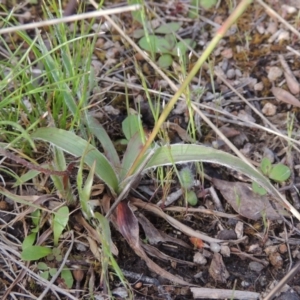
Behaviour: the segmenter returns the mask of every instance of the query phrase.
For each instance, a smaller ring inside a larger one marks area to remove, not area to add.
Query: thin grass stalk
[[[156,126],[154,127],[152,132],[136,159],[126,176],[131,176],[142,158],[154,140],[161,127],[170,113],[177,101],[179,97],[183,94],[185,90],[197,73],[201,67],[208,58],[215,48],[220,40],[222,39],[227,31],[237,20],[243,13],[252,2],[252,0],[242,0],[235,10],[228,18],[225,22],[220,28],[206,49],[196,63],[173,97],[166,106],[157,122]]]

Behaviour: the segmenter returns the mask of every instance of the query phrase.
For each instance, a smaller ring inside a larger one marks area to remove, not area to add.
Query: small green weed
[[[22,249],[21,258],[26,261],[34,261],[47,256],[51,254],[57,256],[54,249],[38,245],[34,245],[38,234],[41,228],[40,229],[41,214],[40,210],[37,210],[32,213],[32,221],[35,226],[31,231],[31,232],[24,240],[22,244]],[[58,246],[58,241],[64,229],[65,229],[69,219],[69,210],[67,206],[63,206],[54,214],[52,222],[54,238],[54,246]]]
[[[270,160],[267,158],[263,158],[260,165],[260,170],[261,168],[262,173],[270,179],[276,182],[283,182],[287,180],[291,175],[291,170],[285,165],[280,163],[272,165]],[[267,194],[267,191],[257,183],[253,181],[252,186],[252,188],[254,192],[262,196]]]
[[[201,6],[204,8],[208,9],[217,4],[217,0],[191,0],[189,12],[188,10],[188,17],[194,19],[198,17],[199,13],[199,7]]]
[[[151,53],[153,57],[157,54],[159,54],[159,58],[157,62],[161,68],[167,68],[172,65],[173,58],[177,56],[179,57],[184,55],[188,49],[188,45],[193,48],[195,46],[195,42],[192,41],[192,39],[186,39],[179,41],[175,38],[174,33],[180,29],[181,24],[177,22],[173,22],[162,25],[153,31],[155,34],[145,34],[144,30],[139,30],[135,32],[135,36],[140,36],[144,35],[139,41],[138,43],[141,48]]]
[[[40,270],[40,276],[45,279],[47,280],[57,274],[58,270],[57,268],[53,268],[49,266],[45,263],[43,262],[39,262],[37,266],[38,270]],[[64,281],[64,282],[69,289],[72,288],[74,281],[71,270],[66,268],[65,268],[61,271],[60,276]]]
[[[193,206],[194,206],[198,203],[198,199],[195,193],[192,189],[192,188],[194,184],[194,180],[192,172],[188,167],[184,167],[179,173],[179,177],[182,189],[183,189],[186,202]]]

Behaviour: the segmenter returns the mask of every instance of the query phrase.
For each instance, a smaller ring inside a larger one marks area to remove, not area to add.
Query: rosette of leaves
[[[201,145],[191,144],[176,144],[160,146],[154,143],[143,155],[139,156],[145,144],[146,137],[139,116],[130,116],[123,127],[128,141],[127,147],[121,160],[106,130],[90,115],[85,122],[93,136],[99,140],[103,149],[103,153],[88,141],[72,132],[52,127],[39,128],[29,136],[35,141],[39,140],[50,143],[53,147],[76,157],[82,157],[79,170],[77,183],[82,213],[85,218],[89,220],[97,219],[101,228],[105,225],[107,229],[107,237],[102,239],[105,259],[115,265],[114,270],[119,270],[110,249],[110,235],[108,221],[104,216],[93,210],[89,203],[91,189],[94,175],[102,180],[110,191],[110,195],[115,199],[116,208],[112,213],[111,220],[138,256],[144,259],[149,269],[161,274],[163,277],[179,284],[187,284],[186,282],[161,268],[148,257],[140,244],[138,220],[128,204],[131,198],[127,196],[132,184],[136,185],[140,176],[148,170],[162,166],[182,164],[193,162],[206,162],[223,165],[242,173],[256,181],[275,197],[280,195],[264,175],[240,159],[222,151]],[[83,187],[82,174],[83,164],[89,166],[90,172],[85,185]],[[186,173],[184,180],[187,187],[191,186],[191,181]],[[107,270],[107,266],[103,269]]]
[[[285,181],[288,180],[291,175],[291,172],[290,168],[285,165],[281,163],[275,164],[272,165],[271,161],[266,157],[262,159],[260,166],[262,173],[270,179],[276,182],[280,183]],[[262,196],[266,195],[267,193],[266,189],[260,186],[257,182],[253,182],[252,187],[254,192],[255,192]]]
[[[182,41],[178,41],[174,35],[174,32],[180,30],[181,24],[177,22],[172,22],[162,25],[154,30],[154,34],[149,34],[148,31],[140,30],[135,32],[135,37],[143,35],[143,36],[138,43],[141,48],[146,51],[151,53],[153,57],[159,55],[157,62],[161,68],[168,68],[172,63],[174,58],[179,56],[183,57],[186,53],[188,49],[188,46],[194,48],[195,44],[191,39],[183,39]]]

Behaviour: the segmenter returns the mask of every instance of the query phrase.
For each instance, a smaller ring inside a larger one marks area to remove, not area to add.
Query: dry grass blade
[[[300,93],[300,86],[298,82],[290,68],[287,63],[283,55],[279,55],[279,59],[283,69],[284,69],[284,73],[285,77],[288,87],[292,94],[296,95]]]
[[[1,147],[0,148],[0,154],[16,162],[17,163],[22,165],[32,170],[36,170],[45,174],[50,175],[64,176],[68,175],[68,172],[66,171],[61,171],[51,170],[43,168],[38,165],[33,164],[13,154]]]
[[[41,277],[33,271],[25,264],[20,260],[20,253],[17,251],[1,242],[0,243],[0,252],[3,254],[1,255],[7,257],[8,260],[9,258],[10,264],[15,264],[15,268],[20,268],[22,273],[23,270],[25,272],[24,273],[32,278],[36,282],[37,282],[43,286],[46,287],[49,285],[49,281],[48,281]],[[54,293],[55,294],[60,293],[68,297],[68,299],[74,300],[78,299],[75,297],[70,293],[64,289],[56,285],[52,285],[51,289]],[[8,288],[6,295],[5,296],[5,297],[9,296],[10,293]],[[4,300],[4,296],[1,298]]]
[[[287,91],[283,89],[276,87],[272,87],[272,92],[276,99],[280,102],[284,102],[291,105],[298,107],[300,107],[300,102],[297,98]]]
[[[209,299],[225,299],[223,298],[230,299],[236,299],[243,300],[254,299],[258,299],[259,295],[259,293],[244,291],[232,290],[204,288],[191,288],[191,290],[195,299],[204,299],[202,298]]]
[[[296,35],[299,37],[300,37],[300,33],[283,18],[275,11],[263,1],[261,0],[256,0],[259,4],[263,6],[267,12],[268,13],[275,17],[290,30]]]
[[[23,30],[33,29],[57,24],[64,23],[75,22],[75,21],[98,17],[102,16],[106,16],[112,14],[116,14],[124,12],[139,10],[142,7],[139,5],[133,5],[126,7],[118,8],[103,10],[99,10],[91,12],[60,18],[44,21],[21,25],[3,29],[0,29],[0,35],[18,31]]]
[[[192,229],[189,227],[181,223],[172,217],[166,214],[158,207],[157,206],[150,203],[145,203],[139,199],[131,197],[130,202],[134,205],[140,208],[144,209],[153,213],[164,219],[175,228],[179,230],[185,234],[191,237],[196,237],[200,239],[209,243],[216,243],[225,242],[223,240],[212,238]],[[238,243],[244,241],[244,237],[243,239],[231,241],[225,241],[227,242]]]
[[[65,255],[63,260],[60,265],[60,266],[57,271],[55,275],[54,275],[49,283],[42,293],[39,297],[38,300],[42,300],[49,290],[58,277],[65,266],[66,262],[69,257],[70,254],[73,247],[74,241],[74,234],[72,230],[69,232],[71,237],[71,242],[69,247]]]
[[[127,202],[123,201],[118,204],[116,213],[114,213],[114,217],[112,219],[118,229],[125,238],[130,246],[135,252],[135,253],[145,261],[149,269],[172,282],[183,285],[190,285],[189,283],[183,280],[176,276],[175,276],[163,269],[151,260],[144,251],[140,244],[139,235],[139,228],[138,221],[132,211],[129,207]]]
[[[263,300],[269,300],[273,299],[273,298],[276,294],[277,293],[285,286],[294,275],[296,275],[299,270],[300,266],[300,261],[298,261],[294,267],[288,272],[276,286]]]

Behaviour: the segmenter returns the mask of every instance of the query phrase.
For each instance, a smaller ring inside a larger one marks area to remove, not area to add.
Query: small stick
[[[296,275],[299,270],[300,265],[300,261],[298,261],[294,267],[290,270],[270,292],[263,300],[269,300],[273,298],[275,294],[281,290],[283,286],[289,282],[293,277],[295,275]]]
[[[42,167],[38,165],[36,165],[25,160],[8,151],[1,147],[0,148],[0,155],[2,155],[16,162],[17,163],[22,165],[28,168],[29,169],[38,171],[47,175],[67,176],[68,174],[69,176],[69,172],[68,170],[64,171],[50,170]]]
[[[140,178],[140,175],[143,171],[145,167],[155,152],[154,149],[151,149],[139,167],[132,177],[129,180],[129,181],[115,201],[110,208],[106,214],[105,217],[108,218],[117,206],[128,194],[130,190],[136,181]]]

